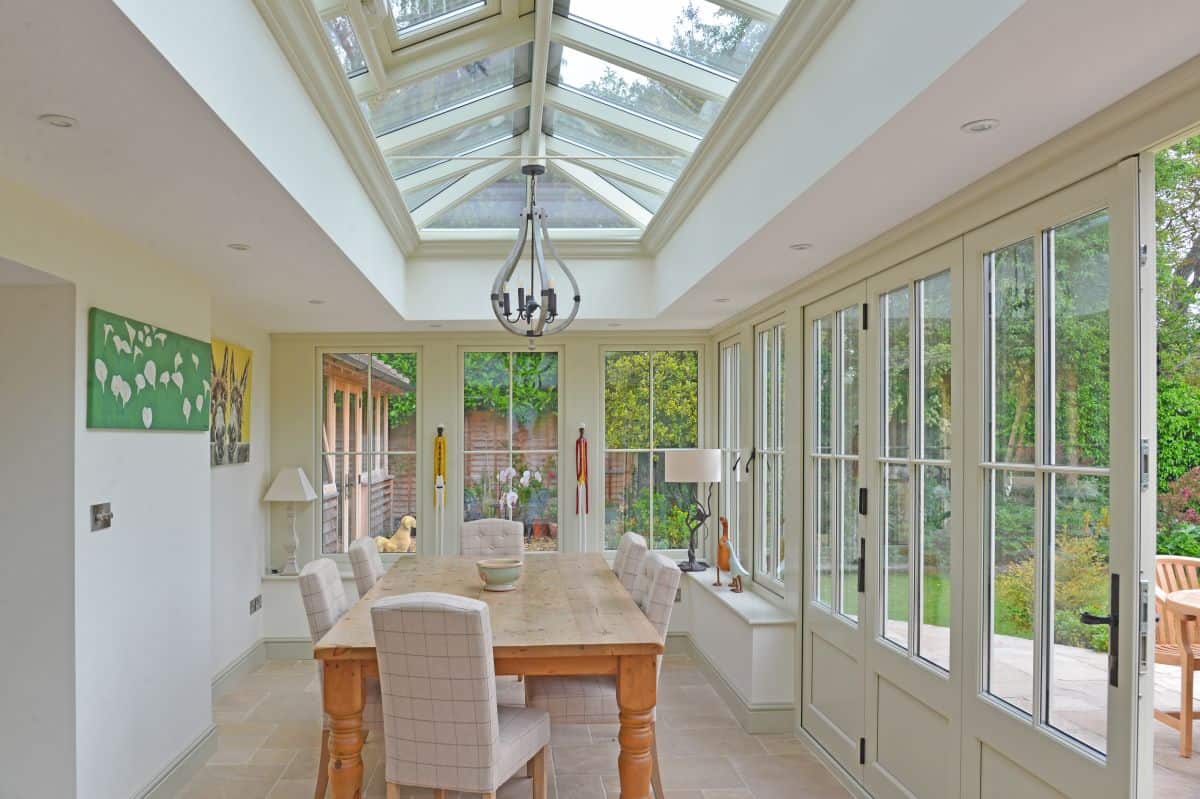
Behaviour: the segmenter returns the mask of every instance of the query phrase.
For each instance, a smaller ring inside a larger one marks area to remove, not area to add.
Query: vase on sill
[[[729,526],[727,517],[722,516],[718,518],[721,528],[721,535],[718,543],[718,547],[716,563],[716,580],[713,585],[716,586],[721,586],[721,574],[722,570],[730,572],[731,548],[729,541]]]

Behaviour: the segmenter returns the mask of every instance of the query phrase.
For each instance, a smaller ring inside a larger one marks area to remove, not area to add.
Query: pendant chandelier
[[[566,329],[578,314],[581,299],[578,285],[572,273],[557,254],[549,235],[545,211],[536,205],[536,179],[546,171],[541,164],[528,164],[522,167],[522,173],[529,176],[529,203],[523,213],[523,222],[516,241],[496,277],[491,292],[491,303],[496,318],[506,330],[529,339],[531,348],[535,338],[560,332]],[[549,276],[545,265],[543,247],[547,250],[566,277],[571,289],[572,306],[565,318],[559,315],[558,298],[554,282]],[[530,249],[528,263],[528,283],[523,274],[518,277],[515,307],[509,286],[519,266],[524,273],[522,258],[528,240]]]

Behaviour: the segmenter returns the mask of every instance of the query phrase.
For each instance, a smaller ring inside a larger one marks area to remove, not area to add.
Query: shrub
[[[1159,495],[1158,507],[1160,526],[1169,526],[1176,523],[1200,524],[1200,467],[1193,467],[1168,485],[1168,490]]]
[[[1085,611],[1102,614],[1107,606],[1109,586],[1108,567],[1101,541],[1089,536],[1062,536],[1057,543],[1054,598],[1055,640],[1057,644],[1107,652],[1108,645],[1108,627],[1083,625],[1078,616]],[[998,634],[1029,638],[1033,635],[1034,558],[1030,557],[1001,568],[995,579],[995,626]]]
[[[1156,548],[1157,554],[1193,557],[1200,557],[1200,525],[1188,523],[1172,523],[1159,529],[1157,535],[1157,543]]]
[[[1157,414],[1158,431],[1157,476],[1159,493],[1168,493],[1170,482],[1178,479],[1200,462],[1200,387],[1176,380],[1163,380],[1158,385]]]

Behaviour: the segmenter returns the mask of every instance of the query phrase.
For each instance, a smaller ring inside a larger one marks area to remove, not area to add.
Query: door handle
[[[751,453],[745,464],[745,471],[748,475],[751,470],[751,466],[756,458],[757,452],[756,447],[752,447]]]
[[[1110,615],[1102,616],[1086,612],[1080,613],[1080,622],[1086,625],[1102,625],[1109,627],[1108,658],[1109,684],[1113,687],[1118,687],[1119,657],[1120,646],[1119,635],[1119,574],[1111,574],[1109,603]]]

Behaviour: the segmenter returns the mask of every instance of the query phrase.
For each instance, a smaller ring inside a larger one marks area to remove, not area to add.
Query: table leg
[[[618,737],[620,748],[618,763],[620,782],[620,799],[649,799],[653,761],[652,750],[657,681],[656,656],[650,655],[622,655],[619,661],[617,679],[617,696],[619,708],[620,731]]]
[[[1183,757],[1188,758],[1192,756],[1193,743],[1194,696],[1194,672],[1196,663],[1192,653],[1193,644],[1191,630],[1195,617],[1179,614],[1180,624],[1181,661],[1180,665],[1181,673],[1180,735],[1180,752]]]
[[[349,660],[335,661],[324,661],[324,708],[330,719],[329,752],[329,780],[333,799],[359,799],[361,795],[364,769],[361,754],[363,739],[362,733],[364,698],[362,665],[359,661]]]

